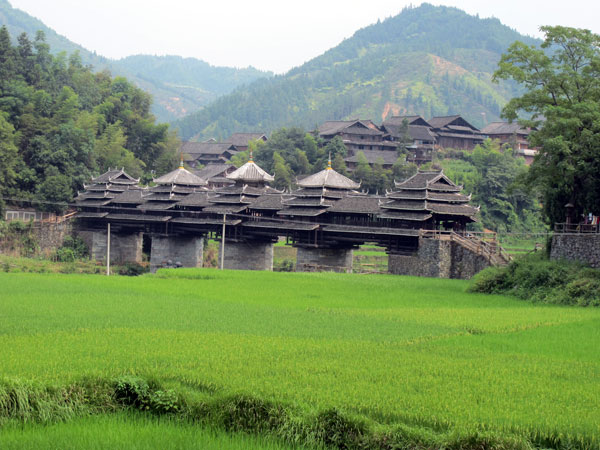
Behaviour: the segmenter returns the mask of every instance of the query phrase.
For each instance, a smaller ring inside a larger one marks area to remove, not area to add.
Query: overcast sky
[[[199,58],[213,65],[240,67],[253,66],[260,69],[282,73],[315,57],[349,37],[358,29],[397,14],[407,5],[417,5],[422,2],[398,0],[302,0],[293,2],[285,0],[58,0],[8,0],[12,5],[39,19],[60,34],[90,50],[107,57],[116,59],[135,54],[163,55],[168,54]],[[492,1],[482,0],[456,0],[452,1],[432,1],[428,3],[454,6],[481,17],[497,17],[505,24],[524,34],[540,37],[538,29],[542,25],[561,25],[588,29],[600,34],[600,2],[596,0],[547,1],[511,0]]]

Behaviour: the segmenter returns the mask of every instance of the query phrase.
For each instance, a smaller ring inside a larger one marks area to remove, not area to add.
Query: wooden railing
[[[505,265],[513,259],[498,243],[497,237],[495,232],[468,232],[458,233],[454,231],[426,230],[420,230],[420,236],[424,238],[431,238],[455,242],[472,252],[487,259],[490,264],[496,266]]]
[[[586,233],[600,233],[600,224],[588,224],[566,223],[556,223],[553,230],[557,233],[581,234]]]
[[[47,219],[44,219],[40,222],[43,224],[49,224],[54,223],[56,224],[64,222],[73,218],[77,213],[77,211],[74,211],[61,216],[53,216]]]

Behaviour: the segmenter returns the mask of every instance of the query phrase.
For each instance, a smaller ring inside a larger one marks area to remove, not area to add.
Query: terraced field
[[[176,269],[136,278],[75,275],[0,273],[0,365],[5,387],[16,381],[29,380],[42,386],[67,386],[85,379],[110,380],[129,374],[156,381],[190,403],[245,396],[284,408],[291,423],[303,430],[328,411],[359,425],[359,432],[376,436],[402,436],[405,442],[430,443],[462,436],[489,435],[509,439],[496,446],[526,446],[600,448],[600,310],[534,305],[506,297],[465,293],[468,282],[380,275],[313,274],[219,271],[208,269]],[[10,407],[0,385],[0,413],[10,417]],[[288,438],[292,433],[273,426],[271,434]],[[313,442],[341,446],[327,439]]]

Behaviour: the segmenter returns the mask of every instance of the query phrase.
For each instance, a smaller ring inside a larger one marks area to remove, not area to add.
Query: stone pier
[[[388,272],[392,274],[441,278],[468,279],[491,264],[481,255],[476,254],[457,243],[448,240],[428,239],[420,238],[418,250],[404,254],[388,254]]]
[[[111,232],[110,247],[110,262],[116,264],[122,264],[128,262],[142,263],[142,256],[143,233],[139,232],[129,233],[115,233]],[[91,256],[93,260],[100,261],[106,261],[107,243],[107,231],[95,231],[91,233]]]
[[[150,263],[150,268],[151,272],[155,272],[159,268],[165,266],[169,261],[173,265],[179,265],[190,268],[202,267],[203,261],[203,256],[204,236],[152,236]]]
[[[353,252],[353,248],[312,248],[298,247],[296,267],[296,271],[301,272],[307,272],[330,271],[348,273],[352,273]]]
[[[225,244],[224,261],[224,268],[235,270],[262,270],[273,271],[273,242],[231,242],[226,240]],[[220,247],[218,259],[220,265],[221,251]]]

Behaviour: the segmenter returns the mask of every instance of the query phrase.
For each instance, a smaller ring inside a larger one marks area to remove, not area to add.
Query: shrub
[[[87,247],[84,241],[80,237],[75,237],[67,236],[64,240],[62,246],[56,250],[55,259],[60,262],[72,262],[78,259],[81,259],[88,256],[89,252]]]
[[[150,271],[147,266],[143,265],[133,262],[128,262],[120,267],[119,272],[120,275],[129,276],[138,276]]]
[[[486,269],[475,276],[469,288],[471,292],[511,294],[523,299],[539,302],[569,305],[588,306],[600,306],[600,271],[596,269],[586,268],[579,264],[563,261],[549,261],[543,252],[522,257],[514,261],[505,268],[490,268]]]

